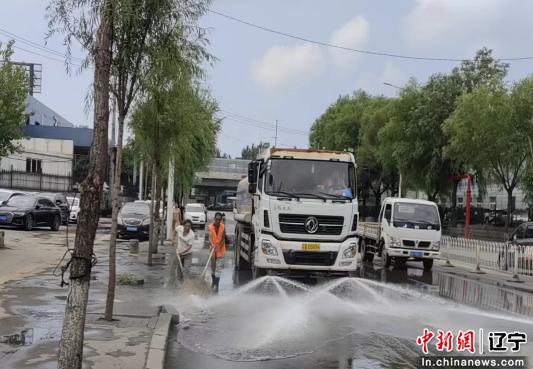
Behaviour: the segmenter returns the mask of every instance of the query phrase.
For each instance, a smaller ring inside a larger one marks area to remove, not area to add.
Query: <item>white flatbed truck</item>
[[[377,222],[359,222],[357,232],[359,238],[361,255],[363,262],[372,262],[375,255],[382,257],[384,267],[389,267],[392,262],[403,263],[409,260],[422,261],[424,270],[431,271],[434,259],[438,259],[440,255],[441,225],[439,213],[437,205],[433,202],[423,200],[403,198],[386,198],[382,204]]]

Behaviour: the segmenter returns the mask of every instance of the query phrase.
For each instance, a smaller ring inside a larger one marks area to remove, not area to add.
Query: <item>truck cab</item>
[[[403,198],[388,198],[383,201],[378,220],[378,234],[384,266],[389,267],[392,261],[403,262],[410,260],[422,261],[425,270],[432,270],[433,260],[439,258],[440,253],[441,229],[441,224],[438,206],[433,202],[423,200]]]
[[[312,275],[321,274],[347,275],[356,270],[356,257],[358,242],[356,235],[358,212],[355,177],[355,162],[352,153],[308,149],[306,150],[272,148],[263,153],[258,159],[250,163],[248,178],[243,179],[238,187],[234,213],[237,224],[236,234],[235,267],[250,266],[255,277],[270,274]]]

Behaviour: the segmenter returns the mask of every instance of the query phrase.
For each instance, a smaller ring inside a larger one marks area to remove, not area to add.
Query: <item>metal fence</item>
[[[485,269],[490,270],[494,270],[509,274],[510,278],[519,279],[521,275],[533,276],[533,247],[518,245],[502,242],[496,242],[447,236],[443,236],[441,244],[441,256],[450,262],[454,261],[472,266],[473,270],[477,272],[481,272]]]
[[[60,192],[67,192],[71,191],[71,185],[72,181],[70,176],[65,176],[53,175],[12,170],[0,170],[0,188],[4,188],[24,190]]]

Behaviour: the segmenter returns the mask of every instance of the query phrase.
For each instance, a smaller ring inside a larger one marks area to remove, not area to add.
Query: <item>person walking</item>
[[[192,256],[192,248],[195,237],[195,235],[192,229],[192,224],[191,220],[187,219],[182,225],[177,226],[175,230],[176,246],[176,255],[181,261],[181,265],[178,264],[179,271],[178,276],[179,279],[183,279],[184,275],[188,273],[188,266],[190,265]]]
[[[222,221],[222,213],[218,212],[215,215],[213,223],[209,225],[209,236],[210,244],[209,248],[210,252],[213,251],[212,262],[212,287],[215,292],[218,292],[220,278],[222,273],[224,258],[226,250],[226,240],[225,227]]]

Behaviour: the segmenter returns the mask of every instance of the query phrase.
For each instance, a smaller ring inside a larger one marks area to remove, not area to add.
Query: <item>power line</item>
[[[226,119],[232,122],[248,126],[252,126],[257,128],[275,131],[276,129],[275,127],[262,125],[251,122],[238,119],[234,118],[230,116],[227,116],[223,118]],[[282,133],[306,136],[309,134],[305,132],[295,132],[290,130],[282,129],[278,128],[278,131]]]
[[[274,129],[277,125],[279,129],[284,130],[287,132],[290,131],[293,133],[305,134],[306,136],[309,132],[302,130],[300,130],[284,126],[281,126],[276,123],[269,122],[260,120],[235,113],[230,112],[225,110],[221,110],[223,113],[231,116],[243,121],[247,121],[252,123],[264,125],[272,127],[274,127]]]
[[[6,30],[0,28],[0,33],[7,37],[11,37],[20,42],[29,46],[34,47],[41,50],[60,57],[65,57],[65,54],[59,51],[41,45],[31,40],[27,39],[23,37]],[[83,59],[73,56],[69,56],[70,59],[81,63]]]
[[[208,10],[209,12],[245,25],[268,32],[289,38],[321,46],[353,52],[357,53],[394,58],[413,60],[434,61],[457,62],[462,62],[469,59],[459,58],[447,58],[415,56],[411,55],[398,54],[390,52],[381,52],[359,49],[352,48],[315,40],[296,35],[291,34],[263,26],[241,19],[213,10]],[[523,56],[525,57],[520,57],[498,58],[498,60],[505,61],[514,61],[529,60],[533,59],[533,56]]]
[[[26,49],[16,45],[14,45],[14,48],[31,54],[35,55],[54,61],[62,63],[65,63],[65,60],[58,59],[50,56],[48,55],[42,54],[32,50]],[[81,64],[71,63],[70,62],[71,65],[81,67]]]

